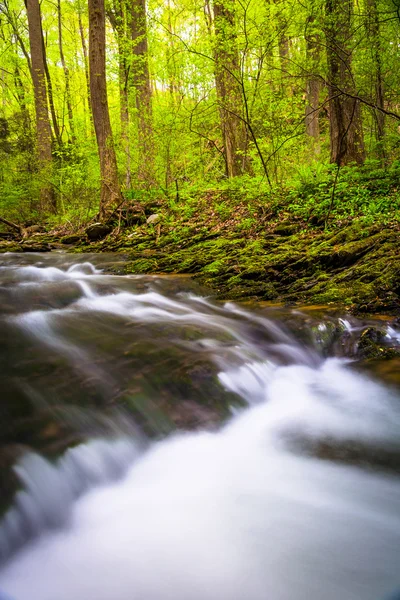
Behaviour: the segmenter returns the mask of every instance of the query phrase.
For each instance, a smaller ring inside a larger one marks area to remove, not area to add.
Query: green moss
[[[371,224],[364,218],[351,218],[345,214],[345,206],[339,207],[345,218],[330,222],[330,229],[323,230],[321,225],[312,226],[304,220],[301,201],[296,209],[290,205],[294,196],[255,193],[251,198],[245,188],[237,190],[234,183],[228,183],[226,190],[199,192],[189,197],[190,210],[186,212],[184,203],[178,204],[163,216],[159,238],[144,225],[133,226],[116,237],[94,244],[79,247],[74,251],[122,251],[128,253],[129,259],[126,271],[136,273],[189,273],[201,283],[210,287],[222,298],[274,300],[286,302],[345,304],[355,310],[369,311],[382,310],[393,312],[400,311],[400,277],[399,226],[397,222],[382,226],[382,220]]]

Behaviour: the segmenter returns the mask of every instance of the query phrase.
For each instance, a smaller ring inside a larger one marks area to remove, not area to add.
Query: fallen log
[[[9,227],[14,229],[18,231],[18,233],[22,236],[24,232],[24,228],[19,225],[12,222],[2,217],[0,217],[0,222],[8,226]]]

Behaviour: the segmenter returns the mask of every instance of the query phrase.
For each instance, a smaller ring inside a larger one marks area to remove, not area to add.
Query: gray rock
[[[111,232],[112,228],[110,225],[100,223],[96,223],[91,225],[87,228],[85,232],[90,241],[95,241],[99,240],[103,238]]]
[[[68,235],[61,238],[60,243],[66,245],[79,243],[77,242],[81,241],[81,236],[77,235]]]
[[[160,217],[161,218],[159,214],[156,213],[149,216],[146,221],[147,224],[156,224],[160,221]]]

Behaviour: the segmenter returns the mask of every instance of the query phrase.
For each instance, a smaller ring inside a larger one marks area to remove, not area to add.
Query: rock
[[[45,230],[44,228],[39,225],[31,225],[33,226],[26,227],[23,232],[23,238],[27,238],[31,236],[33,234],[39,233],[43,233]]]
[[[156,213],[149,216],[146,221],[147,224],[157,224],[160,220],[160,215]]]
[[[22,251],[25,252],[46,252],[50,251],[50,246],[46,243],[23,243],[22,246]]]
[[[76,244],[77,243],[81,241],[81,236],[77,235],[66,235],[60,239],[61,244],[68,245]]]
[[[279,235],[282,236],[290,236],[297,232],[299,227],[295,224],[289,223],[284,222],[275,227],[274,233]]]
[[[382,356],[385,352],[385,348],[381,347],[385,337],[385,333],[382,331],[374,327],[367,327],[362,333],[359,340],[358,344],[357,353],[360,358],[377,358]]]
[[[112,228],[110,225],[100,223],[96,223],[89,226],[85,231],[87,236],[90,241],[96,241],[101,239],[108,235],[111,232]]]
[[[18,243],[14,241],[0,241],[0,253],[13,252],[21,252],[22,250],[22,246]]]

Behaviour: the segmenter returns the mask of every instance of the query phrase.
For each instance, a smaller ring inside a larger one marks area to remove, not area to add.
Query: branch
[[[23,233],[23,227],[20,226],[2,217],[0,217],[0,222],[3,223],[9,227],[17,230],[21,236]]]

